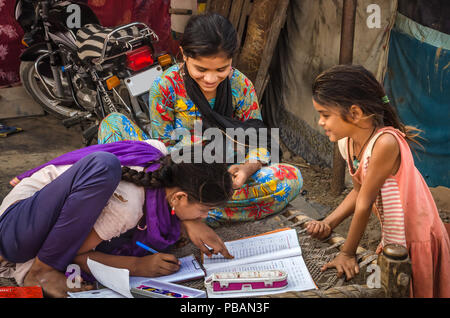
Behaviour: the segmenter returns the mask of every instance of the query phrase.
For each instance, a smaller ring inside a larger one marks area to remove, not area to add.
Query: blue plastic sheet
[[[416,166],[423,176],[429,186],[434,187],[440,185],[450,187],[450,53],[449,49],[450,43],[450,36],[422,26],[403,16],[391,31],[388,65],[388,69],[385,77],[384,86],[392,104],[397,108],[400,118],[404,124],[414,126],[424,131],[421,135],[427,140],[419,140],[425,149],[414,146],[412,147],[417,151],[413,153]]]

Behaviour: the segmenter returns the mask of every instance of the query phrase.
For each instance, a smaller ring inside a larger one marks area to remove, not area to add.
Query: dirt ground
[[[77,126],[67,129],[62,126],[61,122],[51,116],[38,116],[4,120],[0,120],[3,124],[20,127],[24,131],[0,139],[0,202],[11,189],[9,181],[15,176],[66,152],[83,147],[80,130]],[[331,169],[318,167],[307,164],[300,156],[283,155],[283,161],[297,165],[300,169],[304,180],[303,190],[307,190],[302,194],[306,201],[313,203],[315,202],[330,208],[332,212],[351,190],[351,185],[340,195],[336,197],[330,194]],[[450,189],[445,187],[431,188],[442,219],[446,222],[450,222]],[[374,250],[380,241],[380,230],[379,221],[375,216],[371,216],[365,233],[360,244],[362,247]],[[350,217],[334,230],[345,238],[351,221]]]

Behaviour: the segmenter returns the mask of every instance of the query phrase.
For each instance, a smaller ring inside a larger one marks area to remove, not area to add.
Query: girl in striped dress
[[[369,216],[372,210],[377,214],[381,223],[381,242],[377,249],[378,254],[386,244],[398,244],[407,248],[412,265],[410,297],[450,297],[450,240],[428,187],[419,171],[415,167],[413,158],[408,142],[416,142],[419,130],[401,123],[394,109],[390,104],[382,86],[369,71],[360,66],[348,65],[340,65],[327,70],[317,77],[313,85],[313,105],[320,115],[319,124],[332,142],[338,142],[340,151],[346,161],[354,185],[353,189],[336,209],[322,221],[315,221],[308,224],[307,230],[313,237],[326,238],[336,226],[349,216],[353,215],[347,238],[339,255],[321,269],[336,268],[339,276],[345,274],[348,280],[360,271],[355,256],[356,249],[368,223]]]

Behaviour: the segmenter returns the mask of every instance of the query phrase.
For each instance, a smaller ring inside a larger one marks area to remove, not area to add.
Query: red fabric
[[[0,88],[15,85],[20,83],[19,74],[19,67],[20,63],[18,58],[25,48],[21,43],[23,32],[19,24],[14,20],[14,9],[15,1],[11,0],[0,0],[0,14],[1,18],[0,27]]]
[[[102,25],[107,26],[115,26],[137,21],[145,23],[155,31],[159,38],[159,42],[154,45],[157,52],[167,52],[177,56],[178,50],[178,42],[172,38],[169,10],[170,0],[88,0],[87,3],[97,16]],[[20,83],[19,72],[19,56],[26,47],[20,43],[23,36],[23,31],[18,23],[14,20],[14,9],[15,1],[11,0],[0,0],[0,15],[2,18],[0,24],[0,87],[6,87],[18,84]]]
[[[43,298],[43,292],[41,287],[39,286],[29,286],[27,287],[0,287],[0,298]]]
[[[172,38],[171,34],[170,13],[169,15],[170,0],[88,0],[87,4],[95,13],[99,19],[100,23],[104,26],[115,26],[132,22],[142,22],[148,25],[159,36],[159,42],[154,45],[157,52],[166,52],[177,55],[179,43]]]

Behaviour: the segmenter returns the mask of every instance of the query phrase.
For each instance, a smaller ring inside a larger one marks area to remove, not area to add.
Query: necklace
[[[357,156],[353,155],[353,159],[352,164],[355,172],[359,167],[360,161],[360,156],[365,147],[367,143],[370,139],[374,133],[376,129],[376,127],[375,126],[372,132],[369,137],[368,137],[363,145],[360,150]],[[352,140],[353,148],[353,152],[355,148],[354,145],[354,140]]]

